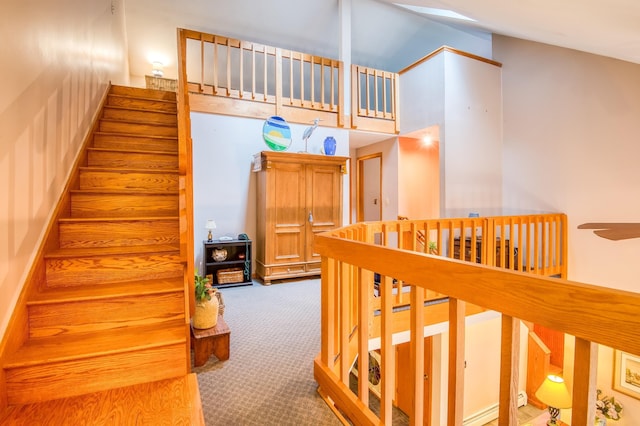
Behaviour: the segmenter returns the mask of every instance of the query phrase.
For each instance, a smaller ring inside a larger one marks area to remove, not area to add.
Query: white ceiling
[[[452,45],[482,56],[491,55],[482,51],[493,33],[545,43],[615,58],[640,64],[640,0],[349,0],[351,4],[351,59],[353,63],[391,71],[399,71],[444,44]],[[165,64],[165,77],[175,78],[177,73],[176,28],[186,28],[268,44],[328,57],[339,58],[339,0],[180,0],[124,0],[129,48],[130,75],[140,83],[151,70],[151,62],[159,60]],[[476,20],[472,23],[423,15],[398,7],[397,3],[451,10]],[[352,143],[356,146],[375,142],[381,135],[352,133]]]
[[[636,63],[640,63],[640,0],[634,0],[462,0],[380,0],[390,4],[398,3],[451,10],[478,21],[473,25],[490,32],[583,51]]]

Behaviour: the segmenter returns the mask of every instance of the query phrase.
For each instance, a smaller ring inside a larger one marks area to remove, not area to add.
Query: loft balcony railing
[[[352,65],[351,69],[352,107],[352,125],[353,129],[375,130],[386,133],[399,133],[398,114],[399,74],[357,65]]]
[[[345,122],[345,91],[343,63],[337,60],[232,38],[189,30],[181,29],[179,33],[179,52],[183,62],[180,67],[180,80],[189,96],[191,110],[257,118],[265,118],[272,115],[278,115],[292,122],[307,123],[319,117],[323,126],[351,128],[397,134],[398,74],[356,66],[352,67],[352,123]]]
[[[316,358],[314,372],[320,392],[339,415],[347,417],[354,425],[392,424],[394,392],[397,380],[409,381],[413,405],[408,415],[412,424],[422,424],[424,415],[424,347],[421,343],[431,330],[430,325],[447,324],[449,332],[448,374],[444,374],[442,393],[447,395],[447,425],[463,425],[465,353],[465,316],[499,314],[501,318],[500,370],[495,382],[499,382],[499,425],[516,425],[520,356],[520,321],[537,324],[575,337],[573,384],[572,424],[592,424],[595,417],[597,343],[634,354],[640,354],[640,295],[566,280],[567,242],[567,218],[562,214],[546,215],[361,223],[318,235],[314,247],[322,257],[321,321],[322,336],[320,355]],[[367,375],[358,375],[356,393],[350,389],[351,368],[357,358],[359,371],[369,371],[369,350],[380,349],[380,394],[379,413],[369,409],[369,386]],[[410,348],[410,375],[402,379],[395,376],[394,345],[408,337]]]

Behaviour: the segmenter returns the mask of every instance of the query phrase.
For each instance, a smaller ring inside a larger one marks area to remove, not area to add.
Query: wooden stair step
[[[150,136],[148,135],[132,135],[113,133],[95,132],[93,138],[93,143],[95,148],[111,149],[134,150],[142,151],[146,150],[151,151],[178,153],[178,141],[177,137]]]
[[[89,332],[163,322],[170,320],[185,320],[185,303],[184,278],[181,276],[167,279],[142,280],[99,285],[51,288],[38,293],[27,302],[28,311],[29,337],[34,338]]]
[[[145,246],[129,246],[121,248],[113,247],[78,249],[59,249],[45,256],[46,287],[88,286],[95,285],[95,286],[117,282],[166,278],[184,276],[184,262],[181,257],[179,250],[164,251],[161,246],[152,251],[134,250]]]
[[[121,150],[115,150],[99,148],[87,148],[87,165],[91,167],[126,168],[151,169],[155,169],[177,171],[179,159],[176,153],[153,151]]]
[[[96,167],[84,167],[79,169],[80,171],[79,177],[80,189],[85,190],[97,189],[120,190],[172,191],[177,192],[179,188],[179,178],[177,169],[173,171],[153,169],[149,170],[139,169],[108,169]]]
[[[71,217],[127,217],[150,216],[178,216],[179,201],[177,192],[173,193],[154,191],[137,191],[133,190],[123,191],[109,191],[75,190],[71,192]]]
[[[33,294],[27,302],[28,306],[46,305],[60,303],[77,302],[87,300],[92,301],[102,299],[108,299],[116,297],[129,296],[133,294],[142,295],[171,293],[184,290],[184,277],[177,277],[161,279],[128,281],[124,282],[117,282],[89,288],[85,287],[66,287],[52,288],[41,290]]]
[[[6,369],[32,366],[93,357],[115,353],[130,352],[138,349],[161,346],[184,342],[186,338],[185,327],[185,320],[177,319],[163,322],[103,330],[99,332],[90,332],[35,338],[31,338],[19,349],[7,357],[5,365]]]
[[[179,217],[150,217],[128,218],[64,218],[58,220],[59,236],[59,244],[61,248],[112,247],[133,246],[161,244],[179,245]]]
[[[116,106],[108,106],[108,105],[103,108],[102,119],[119,120],[134,122],[149,123],[157,123],[171,125],[177,125],[177,114],[174,112],[168,112]]]
[[[19,350],[9,356],[5,363],[6,391],[8,404],[20,404],[33,401],[34,395],[41,400],[79,395],[113,388],[175,377],[186,374],[188,361],[185,347],[187,339],[184,320],[172,320],[167,322],[108,330],[29,339]]]
[[[163,91],[152,89],[141,88],[117,85],[112,85],[109,93],[115,95],[127,96],[142,99],[150,99],[170,101],[177,101],[177,95],[175,92]]]
[[[162,244],[156,245],[127,246],[111,247],[77,248],[62,248],[50,251],[45,255],[45,259],[58,259],[84,257],[95,257],[115,255],[140,254],[167,253],[172,253],[180,250],[180,245]]]
[[[178,377],[74,397],[32,404],[9,407],[4,417],[0,417],[0,424],[24,426],[40,424],[45,425],[77,425],[86,424],[89,418],[91,423],[97,425],[120,424],[163,425],[161,424],[204,426],[201,399],[196,374],[192,373]]]
[[[160,111],[177,114],[177,102],[174,100],[169,100],[146,98],[133,97],[128,95],[108,94],[107,98],[106,105],[110,106],[119,107],[141,109],[152,111]]]
[[[176,125],[153,124],[118,120],[101,119],[98,126],[98,131],[103,132],[127,134],[149,135],[160,136],[177,137],[178,135]]]

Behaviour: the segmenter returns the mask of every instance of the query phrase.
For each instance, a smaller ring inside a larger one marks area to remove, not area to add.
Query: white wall
[[[262,137],[263,120],[199,113],[191,113],[192,127],[194,187],[194,218],[195,266],[199,270],[202,253],[202,241],[206,239],[207,233],[204,227],[207,218],[216,220],[217,228],[214,232],[214,239],[224,235],[232,237],[244,232],[253,240],[256,236],[256,179],[252,169],[253,155],[268,148]],[[318,126],[307,143],[309,153],[320,154],[324,139],[328,136],[333,136],[337,142],[336,156],[349,156],[348,131],[341,129],[329,128]],[[292,143],[287,152],[299,152],[305,150],[302,135],[307,126],[291,123]],[[343,224],[349,223],[349,174],[345,174],[343,192]]]
[[[577,229],[578,225],[587,222],[638,222],[640,218],[640,175],[638,171],[640,119],[640,65],[561,48],[504,37],[494,37],[494,56],[503,66],[504,136],[503,158],[504,180],[504,205],[513,209],[565,212],[569,221],[569,279],[638,292],[640,238],[612,242],[598,237],[591,231]],[[611,390],[612,365],[610,348],[601,348],[598,366],[598,385],[606,394],[613,395],[625,404],[625,414],[616,424],[621,426],[640,424],[640,401]],[[565,351],[565,366],[572,367],[571,351]]]
[[[128,82],[124,12],[120,1],[114,1],[113,13],[111,3],[100,0],[62,0],[54,2],[27,0],[4,0],[0,17],[0,46],[2,94],[0,98],[0,331],[4,331],[50,216],[56,205],[73,163],[90,125],[109,80],[121,84]]]
[[[441,175],[443,205],[441,207],[444,217],[465,217],[471,212],[479,212],[481,216],[489,216],[500,212],[503,205],[502,193],[502,109],[500,67],[451,52],[444,52],[445,62],[445,122],[440,146],[443,169]]]
[[[442,217],[466,217],[471,212],[478,212],[484,216],[502,213],[502,112],[500,67],[448,51],[443,51],[422,64],[402,73],[400,89],[401,117],[401,127],[403,135],[435,125],[439,126],[440,174],[440,212]]]

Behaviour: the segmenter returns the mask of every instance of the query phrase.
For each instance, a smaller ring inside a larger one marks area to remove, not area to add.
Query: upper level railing
[[[435,321],[448,322],[449,350],[447,389],[447,425],[460,425],[463,421],[465,316],[475,312],[497,311],[502,319],[499,383],[499,424],[516,425],[520,346],[520,319],[575,336],[572,423],[578,425],[592,424],[595,416],[596,343],[634,354],[640,354],[640,295],[546,276],[566,274],[567,218],[560,214],[547,215],[370,223],[361,223],[316,236],[315,250],[322,255],[321,327],[322,331],[321,352],[315,362],[315,377],[323,394],[355,424],[391,424],[395,381],[394,354],[393,347],[401,330],[410,336],[412,409],[408,414],[413,424],[422,423],[424,412],[423,399],[424,345],[414,343],[423,341],[427,324]],[[379,416],[369,409],[367,375],[359,375],[357,395],[349,389],[349,377],[353,360],[358,357],[358,370],[368,371],[368,350],[381,348],[381,395]],[[438,255],[429,255],[420,239],[437,243]],[[436,298],[448,304],[447,310],[435,309],[424,300]],[[405,287],[406,296],[399,300],[399,283]],[[456,260],[462,258],[477,259],[479,253],[480,263]],[[470,251],[462,249],[462,240]],[[405,310],[396,309],[401,302]]]
[[[322,126],[341,127],[352,127],[351,123],[345,123],[345,99],[343,62],[337,60],[251,42],[189,30],[181,29],[179,33],[181,55],[184,59],[184,76],[192,110],[257,118],[265,118],[272,115],[282,116],[289,122],[306,123],[320,117]],[[352,92],[353,115],[352,119],[354,128],[392,133],[397,133],[398,78],[397,74],[355,66],[352,78],[355,88]]]

